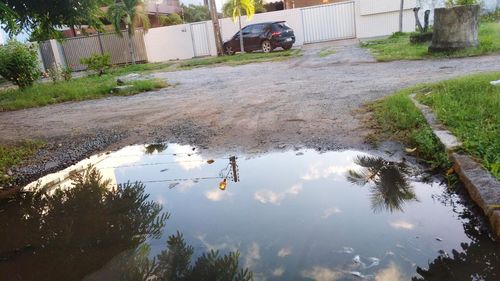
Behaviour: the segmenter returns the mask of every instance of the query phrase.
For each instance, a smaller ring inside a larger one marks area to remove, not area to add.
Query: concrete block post
[[[61,44],[57,40],[51,39],[50,42],[53,54],[54,54],[55,63],[61,66],[61,67],[65,67],[67,66],[63,48]]]

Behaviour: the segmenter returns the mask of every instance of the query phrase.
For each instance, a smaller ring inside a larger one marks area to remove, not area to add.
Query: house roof
[[[149,1],[145,1],[146,7],[148,14],[165,14],[178,13],[180,10],[179,1],[173,0],[163,0],[157,1],[151,0]]]

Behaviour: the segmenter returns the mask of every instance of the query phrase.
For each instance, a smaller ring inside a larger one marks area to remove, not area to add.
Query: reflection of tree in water
[[[194,251],[193,247],[186,244],[182,234],[178,232],[174,235],[169,236],[167,243],[167,248],[154,258],[149,258],[149,246],[145,244],[135,250],[124,253],[112,261],[103,269],[88,277],[85,281],[110,280],[135,281],[139,280],[158,281],[248,281],[253,280],[253,275],[251,271],[239,268],[239,252],[231,252],[225,255],[221,255],[218,251],[212,251],[202,254],[192,265],[191,262]]]
[[[80,280],[88,273],[98,269],[110,259],[125,250],[137,247],[149,237],[158,237],[168,215],[163,213],[160,205],[153,201],[148,201],[148,196],[144,192],[144,185],[138,183],[121,185],[111,190],[108,181],[104,181],[99,173],[92,167],[83,172],[70,175],[75,185],[68,190],[57,190],[51,195],[43,188],[34,193],[24,193],[13,199],[0,201],[0,220],[2,224],[0,228],[0,280]]]
[[[408,170],[405,164],[387,161],[379,157],[359,156],[353,162],[363,168],[359,171],[355,170],[349,170],[347,177],[349,181],[363,186],[369,183],[375,184],[371,188],[371,197],[372,209],[376,212],[387,210],[391,212],[396,211],[403,211],[403,204],[407,201],[417,201],[416,196],[411,185],[409,183],[407,177]]]
[[[441,255],[429,264],[428,269],[417,267],[417,273],[421,276],[412,278],[412,281],[439,281],[472,280],[500,280],[500,244],[492,240],[487,231],[484,231],[481,226],[480,215],[473,213],[469,208],[452,208],[463,222],[465,234],[472,240],[470,243],[462,243],[460,250],[452,250],[451,256],[445,255]],[[445,196],[450,198],[439,198],[449,202],[442,202],[446,204],[450,203],[454,204],[452,191],[448,191]]]
[[[161,153],[162,152],[168,148],[168,144],[158,143],[156,144],[150,144],[145,147],[145,153],[147,154],[151,154],[156,153],[154,152]]]
[[[168,216],[159,204],[149,200],[142,183],[126,184],[113,188],[102,177],[95,168],[89,168],[82,173],[72,173],[73,188],[56,190],[53,194],[41,187],[37,192],[21,194],[17,198],[0,201],[0,280],[18,281],[35,280],[39,281],[50,280],[116,280],[131,281],[176,280],[183,281],[200,280],[243,281],[252,280],[252,273],[247,270],[239,270],[239,254],[232,252],[223,256],[213,251],[203,254],[192,266],[193,247],[187,245],[180,233],[170,236],[167,242],[167,249],[154,258],[150,258],[150,246],[144,243],[149,238],[159,238]]]

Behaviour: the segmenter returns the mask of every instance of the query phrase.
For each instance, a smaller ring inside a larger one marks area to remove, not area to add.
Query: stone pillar
[[[478,25],[480,6],[478,5],[463,5],[449,8],[439,8],[435,9],[434,14],[433,36],[431,45],[428,52],[453,51],[478,46]]]

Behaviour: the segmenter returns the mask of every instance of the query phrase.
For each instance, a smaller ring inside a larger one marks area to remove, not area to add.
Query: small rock
[[[439,242],[443,241],[443,239],[438,237],[434,238],[438,241],[441,241]]]
[[[132,88],[132,85],[125,85],[121,86],[118,86],[113,88],[111,91],[112,94],[115,94],[127,91],[128,89]]]
[[[491,81],[490,84],[494,86],[500,86],[500,80],[494,80],[496,81]]]

